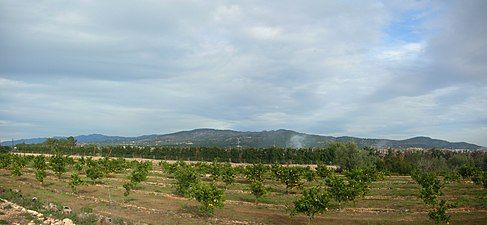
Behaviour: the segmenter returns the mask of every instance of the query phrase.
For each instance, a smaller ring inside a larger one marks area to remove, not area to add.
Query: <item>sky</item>
[[[154,1],[150,0],[118,1],[12,1],[0,0],[0,140],[100,133],[108,135],[134,136],[148,134],[160,134],[198,128],[231,129],[245,131],[289,129],[307,133],[338,136],[402,139],[418,136],[426,136],[453,141],[464,141],[487,146],[487,1],[482,0],[452,1],[367,1],[361,0],[339,1],[212,1]]]

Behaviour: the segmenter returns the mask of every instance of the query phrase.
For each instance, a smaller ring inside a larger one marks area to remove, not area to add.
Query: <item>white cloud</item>
[[[252,130],[285,128],[323,134],[405,138],[416,135],[434,135],[438,138],[454,138],[487,145],[479,136],[485,135],[486,105],[485,87],[484,32],[481,19],[472,20],[472,16],[479,17],[484,5],[455,5],[443,9],[438,2],[420,2],[360,1],[342,2],[320,1],[222,4],[217,1],[160,3],[143,1],[136,5],[121,1],[114,2],[86,1],[63,4],[36,1],[28,2],[3,2],[0,12],[0,119],[4,122],[0,139],[90,133],[133,135],[168,132],[199,127],[227,128]],[[422,34],[414,41],[390,41],[390,36],[407,34],[389,34],[387,26],[413,10],[422,22],[411,26]],[[26,129],[18,124],[31,124],[34,129]]]

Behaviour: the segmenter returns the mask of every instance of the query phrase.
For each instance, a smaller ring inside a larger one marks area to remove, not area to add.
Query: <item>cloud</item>
[[[230,4],[217,1],[185,1],[165,2],[141,1],[136,4],[123,1],[79,1],[68,4],[33,1],[2,2],[0,9],[0,101],[1,139],[91,133],[103,133],[117,135],[134,135],[169,132],[202,127],[249,130],[264,130],[284,128],[327,135],[354,135],[372,137],[404,138],[422,135],[487,144],[481,137],[486,135],[485,77],[485,29],[482,25],[485,5],[482,1],[441,3],[408,1],[397,3],[386,1],[325,2],[321,1],[287,2],[234,2]]]

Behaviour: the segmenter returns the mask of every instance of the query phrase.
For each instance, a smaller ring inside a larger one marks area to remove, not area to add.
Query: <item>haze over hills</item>
[[[340,137],[326,136],[307,134],[284,129],[268,131],[252,132],[246,132],[230,130],[204,129],[197,129],[193,130],[160,135],[156,134],[133,137],[112,136],[108,136],[100,134],[80,135],[75,137],[78,143],[87,144],[114,145],[132,144],[137,145],[172,145],[195,146],[235,147],[238,145],[245,147],[272,147],[270,146],[298,148],[323,146],[332,141],[351,141],[356,143],[361,146],[366,146],[384,148],[384,147],[403,148],[413,147],[426,148],[467,149],[471,150],[484,149],[486,147],[464,142],[450,142],[443,140],[434,139],[427,137],[418,137],[402,140],[378,139],[361,138],[344,136]],[[43,142],[47,138],[34,138],[9,141],[5,141],[0,144],[7,145],[23,143],[30,144]]]

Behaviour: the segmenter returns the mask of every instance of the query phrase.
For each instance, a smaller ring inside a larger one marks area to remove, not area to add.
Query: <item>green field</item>
[[[160,224],[306,224],[308,221],[306,216],[290,216],[290,210],[293,206],[293,201],[299,197],[299,190],[293,190],[288,194],[284,185],[270,178],[266,179],[266,185],[272,190],[256,204],[249,190],[249,184],[241,175],[237,176],[237,181],[225,190],[225,206],[221,209],[217,209],[215,215],[211,217],[201,216],[197,210],[198,202],[181,197],[175,194],[174,179],[169,175],[163,172],[161,167],[154,164],[147,181],[142,183],[127,197],[123,196],[124,190],[122,186],[127,180],[127,174],[111,174],[93,185],[84,185],[79,187],[76,195],[72,192],[68,184],[70,173],[64,174],[62,179],[56,178],[50,171],[43,185],[36,180],[32,168],[24,168],[22,177],[12,177],[9,170],[0,170],[0,187],[4,189],[19,189],[24,196],[35,197],[45,202],[51,202],[69,206],[76,212],[89,209],[98,214],[133,223]],[[418,196],[419,186],[415,181],[408,176],[388,176],[383,180],[372,183],[372,187],[366,196],[331,209],[315,218],[311,224],[434,224],[427,217],[427,208]],[[457,207],[448,211],[452,216],[451,224],[485,224],[487,220],[487,191],[480,186],[465,180],[448,184],[443,188],[446,199],[457,203]],[[316,181],[305,185],[317,185]],[[205,176],[202,181],[210,181]],[[224,187],[223,183],[217,183],[220,187]]]

